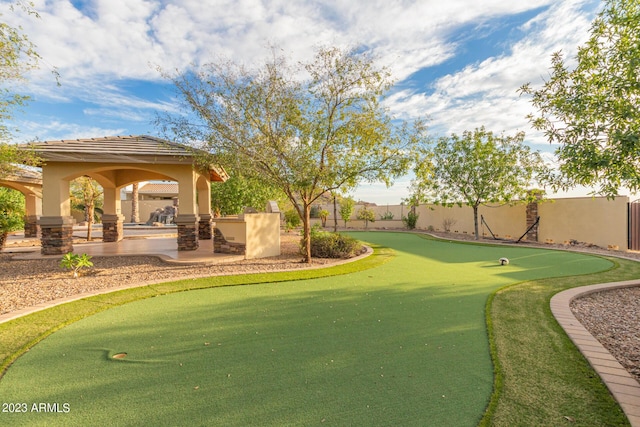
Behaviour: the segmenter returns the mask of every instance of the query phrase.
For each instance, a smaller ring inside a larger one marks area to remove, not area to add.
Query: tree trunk
[[[333,202],[334,212],[334,232],[337,232],[338,224],[337,204],[337,198],[334,192]]]
[[[132,186],[132,205],[131,220],[129,220],[133,223],[138,223],[140,222],[139,213],[139,205],[138,200],[139,196],[138,192],[139,186],[138,188],[138,183],[133,183]]]
[[[304,203],[303,206],[303,240],[305,245],[304,262],[311,263],[311,251],[310,228],[310,213],[311,205]]]
[[[475,236],[475,240],[479,240],[479,233],[478,214],[478,207],[479,206],[475,205],[473,207],[474,218]]]
[[[4,231],[5,230],[0,230],[0,249],[1,251],[4,247],[8,236],[8,232]]]
[[[87,204],[85,208],[85,219],[87,219],[87,241],[91,241],[92,239],[92,228],[93,220],[95,212],[93,203],[89,204]]]

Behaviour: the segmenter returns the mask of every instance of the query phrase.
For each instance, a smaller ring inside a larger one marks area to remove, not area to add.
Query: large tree
[[[310,207],[319,197],[334,190],[352,188],[362,181],[383,181],[388,184],[396,177],[406,172],[409,166],[409,152],[421,139],[425,130],[423,124],[396,126],[381,103],[381,98],[391,86],[390,74],[384,69],[377,68],[369,57],[360,53],[333,48],[318,49],[313,60],[295,67],[276,54],[255,70],[231,62],[216,62],[203,66],[198,72],[187,71],[171,77],[192,116],[162,117],[160,123],[182,141],[205,141],[205,149],[213,154],[234,155],[244,168],[244,172],[282,190],[302,219],[306,262],[310,262]]]
[[[13,116],[15,110],[24,106],[28,100],[28,96],[18,93],[15,90],[21,82],[25,82],[27,72],[38,66],[40,58],[33,44],[23,32],[21,28],[12,26],[5,21],[5,17],[0,15],[0,67],[0,177],[16,171],[15,163],[28,163],[34,160],[30,153],[18,150],[14,145],[9,143],[13,133],[9,123]],[[18,0],[14,5],[37,17],[36,13],[31,2]]]
[[[411,200],[415,202],[427,202],[445,206],[464,205],[473,207],[475,234],[475,238],[479,240],[478,213],[479,206],[488,203],[512,203],[528,201],[532,196],[530,189],[536,178],[546,170],[544,163],[539,153],[524,144],[524,133],[520,132],[513,136],[495,134],[482,127],[471,131],[466,131],[460,136],[456,134],[438,139],[433,146],[423,152],[423,156],[414,169],[415,176],[411,188],[412,195]]]
[[[589,40],[579,48],[575,67],[570,67],[560,51],[553,54],[551,75],[538,90],[527,84],[521,88],[522,93],[531,95],[531,102],[539,112],[528,116],[534,127],[543,131],[550,143],[559,144],[556,153],[559,163],[559,172],[551,177],[555,188],[565,189],[580,185],[597,188],[595,193],[612,197],[616,195],[619,187],[626,187],[634,191],[640,190],[640,30],[640,3],[635,0],[607,0],[602,11],[592,23]]]

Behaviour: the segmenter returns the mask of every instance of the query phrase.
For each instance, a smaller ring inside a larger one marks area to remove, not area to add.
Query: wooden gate
[[[628,250],[640,251],[640,199],[632,202],[628,204]]]

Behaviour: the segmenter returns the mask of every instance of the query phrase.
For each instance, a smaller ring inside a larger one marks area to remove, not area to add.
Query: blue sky
[[[20,25],[36,46],[44,61],[40,70],[31,73],[22,92],[32,95],[32,102],[14,117],[18,142],[140,134],[159,135],[152,122],[158,112],[176,110],[172,89],[156,69],[179,70],[222,57],[249,64],[267,55],[267,44],[276,44],[293,59],[309,60],[318,45],[357,46],[372,52],[379,64],[389,68],[398,82],[385,102],[395,116],[409,120],[425,116],[434,137],[481,127],[509,134],[525,130],[528,143],[552,160],[553,147],[531,128],[525,117],[532,107],[516,90],[524,83],[540,84],[548,72],[552,53],[561,49],[569,59],[587,38],[589,27],[602,2],[591,0],[344,0],[322,1],[265,0],[34,0],[40,19],[7,10],[12,1],[0,0],[2,19],[14,26]],[[407,194],[410,177],[404,177],[389,190],[382,185],[362,185],[353,196],[380,204],[399,203]],[[59,72],[61,86],[57,86],[51,72],[53,66]]]

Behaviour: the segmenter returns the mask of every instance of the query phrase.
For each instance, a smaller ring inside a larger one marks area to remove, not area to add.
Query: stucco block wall
[[[280,255],[280,217],[279,213],[252,213],[243,215],[246,225],[247,252],[246,257],[247,259],[268,257]]]
[[[593,244],[603,248],[626,250],[628,237],[628,206],[629,198],[621,196],[611,200],[602,197],[594,198],[588,197],[547,200],[538,203],[538,214],[540,221],[538,228],[538,242],[564,244],[572,241]],[[525,234],[527,227],[527,213],[525,203],[515,205],[492,205],[479,207],[479,229],[481,235],[491,239],[490,230],[499,238],[516,240]],[[450,232],[464,234],[474,234],[473,209],[466,206],[445,207],[434,205],[421,205],[415,209],[419,216],[416,229],[423,230],[445,231],[444,221],[450,221]],[[376,212],[376,218],[385,211],[394,212],[394,221],[377,221],[368,224],[368,229],[402,228],[403,224],[399,220],[408,213],[410,207],[404,205],[368,207]],[[355,220],[356,212],[363,207],[359,204],[354,210],[352,218],[348,223],[347,228],[364,228],[364,222]],[[332,206],[322,206],[331,212],[327,225],[328,229],[333,227],[332,214]],[[483,225],[480,220],[483,215],[487,225]],[[339,219],[339,226],[343,228],[344,222]]]
[[[552,241],[560,244],[574,240],[581,242],[593,244],[605,248],[616,246],[621,250],[627,250],[627,211],[628,197],[617,197],[611,201],[604,198],[594,198],[587,197],[583,198],[558,199],[551,201],[539,203],[539,214],[541,218],[539,229],[539,241],[543,243]]]
[[[526,205],[492,205],[492,206],[479,206],[478,219],[480,235],[491,237],[490,229],[498,238],[519,238],[526,230]],[[444,231],[446,221],[451,222],[450,231],[455,233],[468,234],[475,234],[473,208],[466,206],[445,207],[434,205],[421,205],[415,209],[419,216],[416,228],[426,230]],[[481,221],[483,215],[488,227],[483,225]]]
[[[150,214],[158,209],[158,208],[163,209],[167,206],[173,206],[173,200],[139,200],[138,204],[139,212],[139,216],[140,222],[144,223],[148,221]],[[127,223],[131,221],[132,204],[132,200],[121,200],[121,210],[124,217],[124,222]]]
[[[245,245],[245,259],[261,258],[280,255],[280,213],[251,213],[233,217],[215,218],[215,226],[229,243]]]

